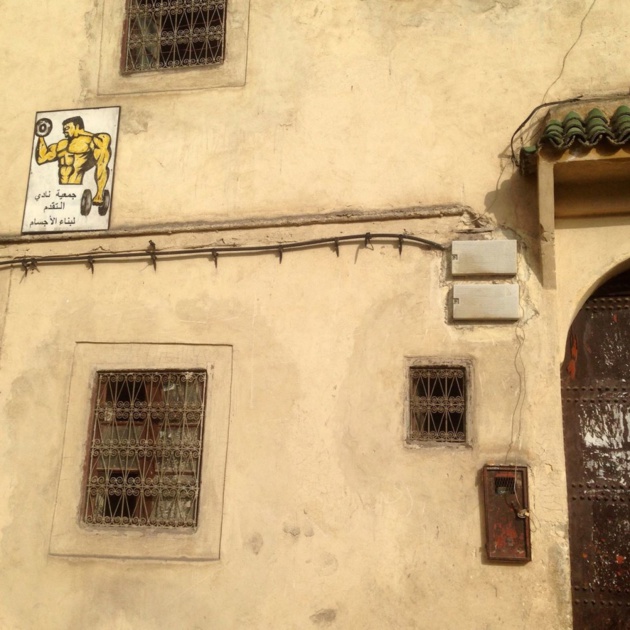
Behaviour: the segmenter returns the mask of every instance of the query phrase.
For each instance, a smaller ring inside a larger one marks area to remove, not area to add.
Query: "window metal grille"
[[[172,68],[192,67],[223,63],[224,58],[226,13],[227,0],[127,0],[122,70],[124,74]]]
[[[516,490],[516,479],[513,472],[507,475],[499,475],[495,476],[494,482],[495,488],[495,494],[515,494]]]
[[[466,443],[466,369],[462,367],[440,366],[410,367],[410,416],[409,437],[410,441]]]
[[[205,398],[207,376],[204,370],[177,371],[98,372],[85,485],[84,523],[95,525],[196,528],[199,497]]]

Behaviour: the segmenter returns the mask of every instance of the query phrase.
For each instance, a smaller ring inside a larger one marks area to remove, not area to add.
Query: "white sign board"
[[[451,246],[452,256],[452,275],[457,276],[482,275],[499,275],[514,276],[517,271],[517,249],[516,240],[471,240],[467,241],[453,241]]]
[[[30,171],[22,230],[22,233],[108,230],[112,205],[114,169],[120,112],[120,107],[39,112],[36,116]]]
[[[521,316],[521,312],[519,300],[519,285],[510,283],[494,284],[466,283],[454,283],[452,295],[453,311],[453,320],[518,320]]]

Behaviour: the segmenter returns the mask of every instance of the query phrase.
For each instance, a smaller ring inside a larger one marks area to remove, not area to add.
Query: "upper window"
[[[196,528],[200,486],[204,412],[207,375],[205,370],[175,371],[128,371],[98,372],[91,430],[88,446],[88,460],[84,491],[83,522],[93,525]]]
[[[127,0],[125,26],[123,41],[122,72],[126,74],[165,69],[195,67],[222,63],[224,59],[227,0]]]
[[[465,444],[467,440],[467,421],[466,370],[465,366],[433,365],[417,365],[410,368],[409,416],[408,437],[409,442],[434,443],[454,443]]]

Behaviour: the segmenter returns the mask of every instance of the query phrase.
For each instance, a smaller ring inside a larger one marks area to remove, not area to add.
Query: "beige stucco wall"
[[[101,56],[101,1],[0,2],[3,89],[0,93],[1,257],[145,248],[150,237],[160,249],[228,243],[251,245],[366,232],[409,232],[447,244],[455,238],[518,238],[522,316],[516,324],[453,325],[446,308],[451,284],[447,253],[406,246],[401,257],[393,244],[343,245],[338,259],[329,248],[285,253],[281,266],[276,255],[222,257],[216,269],[206,257],[169,261],[98,264],[93,275],[81,264],[0,271],[0,629],[297,628],[570,628],[570,600],[566,498],[558,372],[569,322],[600,279],[630,257],[624,218],[559,222],[556,231],[557,289],[542,289],[535,184],[513,172],[507,146],[514,129],[541,100],[627,90],[629,43],[617,33],[630,9],[616,0],[401,0],[250,2],[245,85],[147,94],[98,95]],[[196,562],[70,558],[49,554],[68,416],[72,364],[76,343],[80,342],[214,344],[233,348],[220,561]],[[35,111],[111,105],[122,106],[112,229],[147,230],[142,236],[61,240],[18,238],[22,218]],[[412,449],[403,444],[407,359],[442,356],[473,361],[471,447]],[[533,561],[522,566],[491,565],[484,559],[479,472],[485,462],[529,465]],[[441,217],[349,222],[253,229],[246,220],[291,221],[291,216],[354,209],[365,211],[456,204],[462,212]],[[240,229],[172,234],[149,231],[152,225],[204,223],[241,220]]]
[[[158,213],[171,219],[204,219],[237,215],[282,214],[349,207],[375,208],[458,201],[481,211],[490,204],[510,136],[559,75],[563,57],[578,36],[580,21],[590,4],[587,0],[544,1],[442,0],[353,0],[342,4],[312,0],[279,4],[268,0],[250,3],[246,85],[242,87],[145,95],[97,96],[98,74],[114,71],[100,65],[101,3],[91,0],[42,4],[29,0],[21,3],[3,2],[3,41],[12,43],[3,52],[2,138],[12,146],[0,156],[0,168],[12,185],[4,193],[0,232],[16,232],[21,214],[35,111],[86,106],[121,105],[124,140],[120,142],[113,226],[154,223]],[[627,91],[625,39],[616,36],[617,25],[623,23],[628,9],[614,0],[598,0],[588,17],[580,43],[571,51],[558,82],[549,90],[548,100],[586,92]],[[493,212],[510,212],[516,203],[508,198],[494,204]]]
[[[5,627],[227,627],[310,627],[321,609],[345,628],[453,628],[472,618],[476,626],[496,627],[506,615],[519,616],[521,627],[565,619],[566,554],[561,455],[557,448],[560,423],[536,422],[543,378],[525,369],[541,349],[535,332],[511,326],[456,327],[445,324],[442,254],[408,247],[400,258],[396,247],[375,245],[374,250],[345,246],[337,259],[329,249],[286,254],[280,266],[275,255],[220,260],[218,270],[206,259],[158,263],[157,273],[147,262],[97,265],[94,275],[82,266],[44,268],[23,278],[21,270],[13,272],[0,375],[3,398],[3,459],[13,464],[3,475],[10,486],[3,509]],[[234,353],[221,561],[213,563],[166,563],[49,557],[48,552],[66,418],[70,372],[75,341],[230,344]],[[474,360],[472,447],[411,449],[404,445],[405,357],[465,357]],[[517,567],[489,565],[483,560],[478,471],[486,461],[503,462],[512,441],[510,461],[531,464],[532,505],[536,520],[533,563]],[[457,219],[436,219],[446,230]],[[33,468],[33,452],[44,465]],[[526,338],[519,353],[518,338]]]

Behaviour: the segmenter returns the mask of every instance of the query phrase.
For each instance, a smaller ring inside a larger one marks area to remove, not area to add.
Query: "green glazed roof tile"
[[[615,112],[611,118],[611,122],[617,130],[617,138],[618,142],[625,143],[630,141],[630,107],[626,106],[620,106]]]
[[[562,123],[559,121],[554,119],[549,122],[544,131],[541,140],[552,145],[555,149],[561,149],[564,141],[564,131]]]
[[[588,120],[595,117],[600,118],[604,120],[608,120],[604,113],[600,109],[596,108],[594,108],[588,112],[587,116],[587,120]]]
[[[625,105],[621,105],[623,106],[619,106],[615,112],[612,117],[613,120],[622,115],[630,114],[630,107]]]
[[[574,111],[569,112],[562,121],[555,119],[549,120],[535,146],[531,146],[521,149],[521,169],[523,173],[536,172],[536,154],[542,149],[547,148],[561,153],[573,146],[591,148],[604,143],[615,146],[621,146],[630,143],[630,106],[622,105],[617,108],[613,115],[609,119],[603,111],[597,108],[591,109],[583,118]]]

